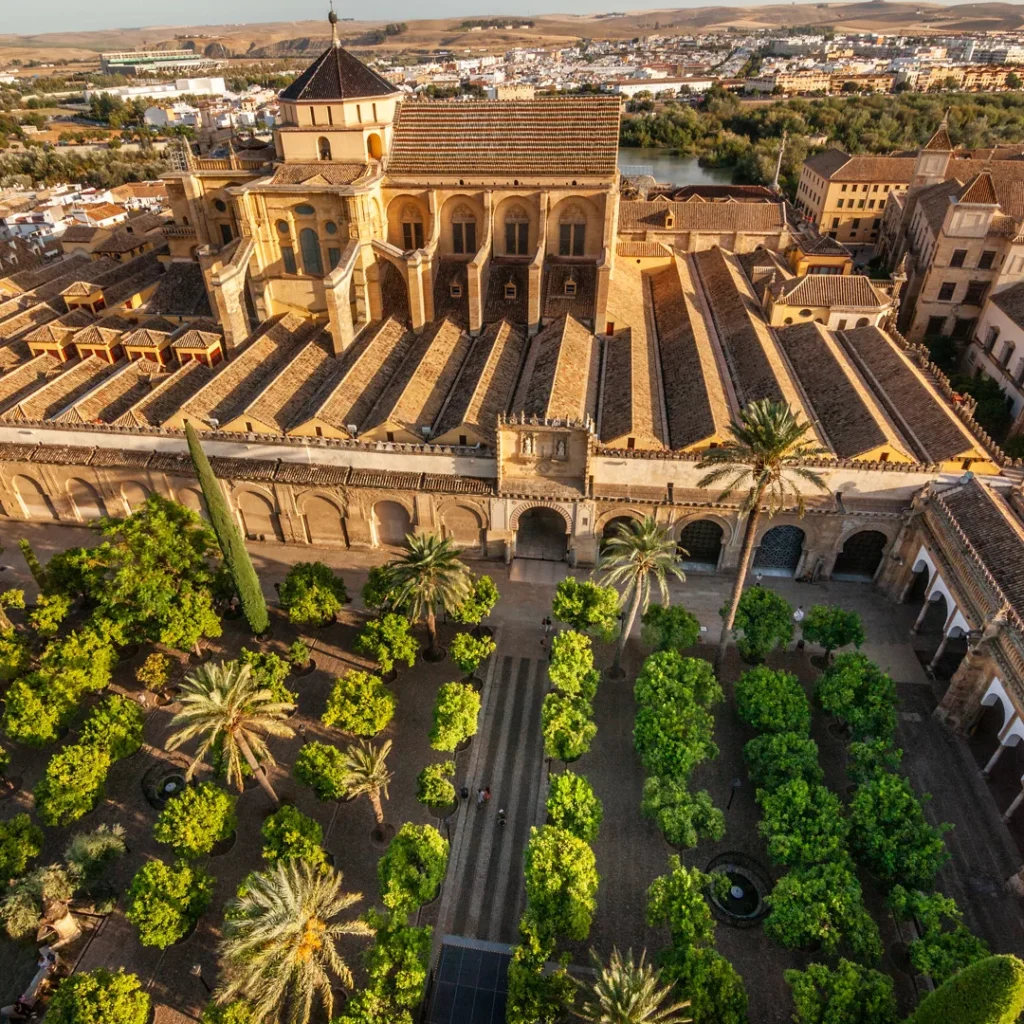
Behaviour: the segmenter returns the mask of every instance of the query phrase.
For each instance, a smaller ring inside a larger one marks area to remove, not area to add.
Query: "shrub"
[[[489,575],[483,574],[473,580],[472,588],[469,596],[449,613],[456,622],[466,625],[477,625],[490,614],[499,597],[499,592],[493,580]]]
[[[762,806],[763,815],[759,830],[766,840],[769,857],[779,865],[807,865],[843,858],[849,827],[842,813],[842,805],[837,796],[824,786],[809,783],[797,777],[772,791],[758,791],[758,799]]]
[[[4,778],[7,770],[10,764],[10,753],[4,747],[0,746],[0,783]]]
[[[681,606],[666,606],[652,603],[642,615],[642,641],[658,651],[672,650],[680,652],[696,644],[700,636],[700,623],[691,613]]]
[[[438,692],[433,714],[433,726],[430,732],[430,745],[435,750],[452,752],[463,742],[476,734],[478,725],[477,721],[480,708],[480,696],[471,685],[455,682],[451,682],[441,686]]]
[[[389,673],[397,662],[403,662],[410,668],[415,664],[417,653],[417,644],[415,639],[410,633],[410,621],[404,616],[392,613],[388,613],[379,618],[368,621],[357,636],[354,645],[357,652],[364,654],[378,662],[382,672]]]
[[[302,669],[308,666],[311,656],[311,652],[309,646],[300,638],[294,641],[290,646],[286,657],[290,665],[295,669]]]
[[[839,654],[820,677],[816,689],[816,698],[822,708],[848,726],[855,740],[876,739],[890,741],[895,731],[897,698],[895,682],[862,654],[852,653]]]
[[[650,776],[645,780],[641,808],[644,814],[655,821],[668,842],[675,847],[687,849],[695,847],[703,837],[715,841],[721,839],[725,833],[725,822],[723,812],[714,806],[710,796],[705,790],[690,794],[685,779],[668,776]]]
[[[892,979],[881,972],[841,958],[833,969],[823,964],[812,963],[804,971],[788,970],[783,974],[792,991],[796,1024],[897,1024],[899,1017]]]
[[[186,936],[212,899],[214,879],[203,870],[184,862],[177,862],[172,868],[160,860],[152,860],[145,863],[135,875],[127,895],[126,917],[138,930],[140,942],[145,946],[152,946],[163,949]]]
[[[452,806],[456,800],[456,791],[450,780],[455,775],[455,764],[452,760],[428,765],[420,771],[417,777],[417,799],[433,811],[443,810]]]
[[[417,825],[407,822],[401,828],[378,863],[378,875],[382,901],[389,910],[402,915],[410,914],[436,897],[443,881],[447,866],[449,844],[432,825]]]
[[[57,741],[61,731],[68,723],[74,711],[75,705],[71,694],[65,689],[49,682],[39,673],[35,672],[14,681],[8,688],[4,697],[5,707],[3,718],[3,729],[11,739],[31,747],[40,748]]]
[[[807,736],[793,732],[766,733],[753,738],[744,746],[744,756],[751,781],[757,788],[770,791],[795,778],[802,778],[811,785],[822,782],[823,774],[820,764],[817,744]]]
[[[102,825],[89,832],[75,834],[65,848],[64,855],[69,870],[78,883],[87,886],[100,879],[105,868],[116,858],[126,853],[125,830],[122,826],[116,824],[112,826]]]
[[[154,652],[149,655],[135,673],[136,680],[149,691],[154,692],[162,690],[168,682],[171,662],[169,657],[159,652]]]
[[[541,935],[558,936],[579,941],[588,937],[596,904],[595,898],[599,880],[593,851],[584,841],[562,829],[547,825],[539,829],[532,828],[525,854],[525,883],[527,898],[526,917]]]
[[[810,728],[810,705],[802,686],[794,674],[761,666],[746,671],[737,682],[735,696],[738,716],[747,724],[759,732],[790,732],[806,735]]]
[[[169,845],[179,858],[192,859],[209,853],[216,844],[232,837],[237,825],[236,797],[211,782],[187,786],[169,801],[158,817],[154,827],[154,838],[159,842]]]
[[[374,1003],[387,1008],[385,1020],[392,1024],[413,1024],[407,1011],[422,1002],[429,971],[432,931],[430,927],[412,927],[405,923],[405,916],[394,913],[383,914],[371,909],[365,917],[375,933],[375,940],[364,954],[364,961],[369,979],[369,984],[362,994]],[[380,1018],[373,1013],[373,1007],[367,1007],[367,1016],[353,1018],[361,1024],[371,1024]],[[395,1006],[407,1012],[400,1014],[394,1011]],[[350,1018],[340,1018],[342,1024]],[[346,1003],[346,1011],[353,1001]]]
[[[588,580],[582,581],[570,576],[561,580],[557,586],[552,605],[552,613],[556,619],[567,624],[574,630],[593,633],[605,640],[612,639],[618,626],[619,606],[619,596],[614,587],[605,587]]]
[[[394,696],[377,676],[357,670],[350,670],[344,676],[337,679],[329,696],[322,720],[326,726],[334,726],[352,735],[364,737],[374,737],[392,721],[397,702]]]
[[[909,888],[931,889],[937,873],[949,857],[942,835],[952,827],[946,823],[935,828],[926,821],[921,804],[905,777],[886,772],[877,772],[872,778],[858,786],[850,802],[851,849],[858,861],[888,886],[899,884]]]
[[[212,1003],[206,1006],[200,1019],[200,1024],[260,1024],[253,1017],[249,1006],[245,1001],[237,1000],[222,1006]]]
[[[834,956],[846,949],[859,961],[876,962],[881,954],[881,942],[877,927],[864,907],[860,885],[846,861],[842,860],[803,868],[793,868],[777,882],[773,891],[765,899],[771,911],[764,924],[765,934],[774,941],[789,948],[802,949],[819,942],[825,955]]]
[[[449,648],[450,656],[459,669],[469,677],[473,676],[477,669],[496,649],[496,642],[490,637],[475,637],[468,633],[457,633],[453,639]]]
[[[674,982],[690,1003],[686,1011],[694,1024],[748,1024],[748,997],[741,977],[726,958],[710,947],[699,947],[684,951],[674,945],[663,957],[662,980]]]
[[[301,859],[314,866],[326,869],[327,859],[323,847],[323,830],[318,822],[289,805],[284,805],[265,819],[261,832],[264,840],[263,857],[272,865],[282,860]]]
[[[865,635],[860,618],[855,612],[846,610],[837,605],[814,605],[806,614],[801,624],[801,632],[804,639],[825,648],[826,660],[835,649],[853,644],[857,649],[865,642]]]
[[[847,772],[851,780],[856,784],[860,784],[872,778],[878,771],[899,772],[903,753],[901,749],[892,747],[887,740],[881,739],[868,742],[853,742],[849,744]]]
[[[99,628],[86,626],[59,639],[53,640],[48,644],[40,660],[40,666],[44,675],[51,678],[70,694],[73,702],[88,692],[97,692],[109,685],[113,668],[116,662],[116,654],[109,637]],[[103,620],[109,627],[112,620]]]
[[[372,612],[379,613],[389,610],[401,613],[401,609],[395,608],[392,599],[392,594],[394,587],[391,571],[387,565],[371,567],[368,573],[367,581],[363,586],[361,593],[365,607]]]
[[[704,894],[712,882],[711,877],[698,869],[683,866],[678,855],[669,857],[669,873],[655,878],[647,890],[646,919],[650,927],[668,926],[674,944],[684,949],[710,945],[714,942],[715,923]]]
[[[546,807],[548,823],[569,832],[585,842],[591,843],[596,839],[603,817],[603,806],[585,777],[567,771],[551,777]]]
[[[310,742],[303,745],[296,757],[292,772],[299,781],[311,787],[319,800],[326,801],[339,801],[346,795],[348,773],[343,752],[333,745],[316,742]]]
[[[551,658],[549,666],[549,677],[554,687],[566,696],[579,696],[591,701],[596,693],[599,675],[594,667],[592,644],[590,638],[574,630],[566,630],[555,635],[551,642]]]
[[[0,913],[9,936],[17,940],[34,940],[41,922],[44,905],[65,905],[74,897],[75,885],[69,871],[60,864],[52,864],[45,867],[37,868],[27,875],[12,882],[0,907]]]
[[[118,694],[111,694],[93,709],[82,724],[81,741],[107,750],[114,761],[127,757],[139,750],[142,744],[144,719],[140,708],[135,701]]]
[[[789,644],[793,634],[792,607],[780,596],[770,589],[756,586],[745,590],[738,605],[733,628],[734,634],[738,636],[737,645],[742,658],[749,663],[762,662],[777,646]],[[727,613],[727,605],[720,611],[724,618]]]
[[[333,573],[330,567],[321,562],[298,562],[293,565],[281,585],[279,592],[281,607],[288,612],[290,620],[293,624],[321,626],[331,620],[341,609],[348,597],[344,581]]]
[[[27,669],[31,659],[31,655],[29,647],[24,636],[13,629],[0,628],[0,682],[5,682],[19,675]]]
[[[60,624],[65,620],[71,609],[71,600],[66,596],[59,594],[48,595],[44,593],[40,593],[37,598],[36,606],[28,617],[29,624],[41,638],[55,637],[59,630]]]
[[[1024,1010],[1024,962],[1012,955],[999,955],[986,958],[968,966],[924,998],[906,1024],[1014,1024]]]
[[[588,752],[598,729],[592,719],[591,704],[582,698],[566,696],[556,692],[546,694],[542,707],[541,717],[545,756],[569,763]]]
[[[150,1014],[150,996],[142,990],[139,980],[134,974],[125,974],[121,968],[115,974],[101,967],[91,972],[78,972],[61,981],[46,1012],[46,1021],[50,1024],[146,1024]]]
[[[89,744],[81,743],[67,746],[52,757],[46,769],[44,778],[33,788],[37,810],[42,823],[49,826],[70,824],[92,810],[102,796],[104,783],[111,763],[110,752]]]
[[[930,976],[935,985],[940,985],[965,967],[990,955],[987,944],[971,932],[962,922],[962,915],[954,900],[939,893],[924,894],[919,890],[910,891],[897,885],[889,895],[888,901],[898,919],[916,918],[920,937],[909,944],[910,961],[917,972]]]
[[[289,663],[274,652],[270,651],[263,652],[242,648],[238,660],[240,664],[249,666],[251,675],[259,687],[270,691],[278,703],[294,704],[298,696],[284,684],[289,674]]]
[[[0,822],[0,888],[6,888],[10,881],[21,876],[26,872],[29,861],[38,856],[42,849],[43,831],[33,823],[27,814],[22,813]]]
[[[655,652],[645,659],[635,685],[635,695],[639,704],[679,701],[696,704],[703,708],[709,708],[723,699],[723,694],[710,663],[704,659],[684,657],[673,651]]]

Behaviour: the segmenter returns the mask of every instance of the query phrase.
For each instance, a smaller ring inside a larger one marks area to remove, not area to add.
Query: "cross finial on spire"
[[[340,46],[337,31],[338,16],[334,9],[334,0],[330,0],[330,10],[328,18],[330,25],[331,23],[332,41],[332,45],[336,47]]]

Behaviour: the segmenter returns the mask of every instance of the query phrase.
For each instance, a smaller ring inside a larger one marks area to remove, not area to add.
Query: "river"
[[[618,164],[622,174],[652,174],[658,183],[669,183],[677,185],[696,184],[730,184],[732,180],[732,167],[700,167],[697,157],[682,157],[668,150],[652,147],[619,148]]]

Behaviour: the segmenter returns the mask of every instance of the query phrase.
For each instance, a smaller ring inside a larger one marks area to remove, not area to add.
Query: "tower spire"
[[[334,0],[330,0],[330,10],[328,19],[331,26],[332,40],[332,46],[336,48],[340,46],[340,42],[338,38],[337,27],[338,17],[334,9]]]

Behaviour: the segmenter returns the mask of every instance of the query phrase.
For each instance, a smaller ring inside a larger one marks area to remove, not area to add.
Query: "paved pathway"
[[[524,905],[523,852],[532,825],[538,823],[544,772],[540,714],[547,681],[547,659],[539,645],[540,629],[511,624],[501,630],[484,690],[482,725],[469,762],[467,780],[471,795],[454,822],[452,866],[440,915],[439,932],[502,942],[515,942],[518,936],[517,924]],[[490,786],[492,799],[478,808],[475,793],[484,786]],[[504,827],[498,822],[498,809],[504,809],[508,820]]]

